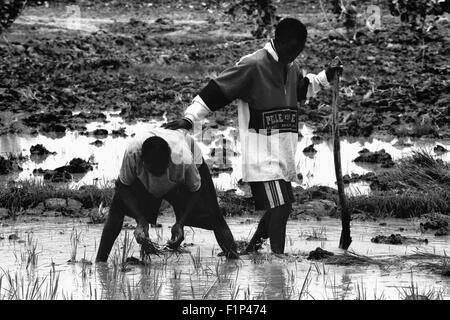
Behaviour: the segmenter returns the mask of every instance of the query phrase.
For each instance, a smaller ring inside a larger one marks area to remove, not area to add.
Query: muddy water
[[[374,258],[378,261],[397,261],[387,264],[388,268],[381,268],[377,265],[361,266],[354,265],[344,266],[331,265],[305,260],[309,251],[319,247],[339,254],[338,244],[340,232],[340,222],[333,219],[321,221],[289,221],[287,230],[286,251],[287,255],[280,257],[269,254],[269,245],[263,248],[260,255],[243,256],[240,261],[229,261],[217,256],[219,249],[211,231],[194,228],[185,228],[187,248],[188,252],[179,255],[169,254],[153,256],[149,266],[128,265],[129,271],[123,272],[114,269],[112,262],[114,255],[118,255],[126,232],[132,237],[132,231],[122,230],[108,264],[95,264],[83,266],[82,262],[68,263],[72,252],[71,237],[74,228],[80,235],[76,257],[79,262],[83,258],[93,262],[102,229],[102,225],[88,225],[78,220],[51,219],[34,222],[13,222],[0,228],[0,233],[5,239],[0,241],[0,266],[3,270],[26,284],[34,279],[48,277],[51,269],[59,276],[58,299],[123,299],[130,298],[153,299],[199,299],[203,298],[222,299],[298,299],[300,294],[302,299],[345,299],[366,298],[402,299],[410,290],[412,281],[420,294],[434,293],[437,298],[450,299],[450,278],[418,268],[425,260],[407,261],[399,257],[419,250],[443,255],[450,250],[449,238],[418,233],[418,220],[386,220],[387,226],[381,226],[377,223],[352,222],[353,242],[349,250]],[[398,233],[401,226],[404,230],[401,235],[429,239],[429,244],[413,245],[388,245],[371,243],[370,239],[376,235]],[[257,222],[257,217],[227,219],[236,240],[246,240],[253,232]],[[170,236],[171,217],[162,217],[162,228],[150,230],[150,237],[162,245]],[[26,266],[27,240],[28,235],[32,237],[32,243],[37,243],[38,264]],[[133,247],[128,256],[140,257],[138,247],[133,240]],[[312,232],[327,240],[310,241],[306,239]],[[19,236],[19,240],[8,240],[8,236],[15,233]],[[4,277],[2,291],[8,286]]]
[[[97,164],[94,169],[83,176],[77,176],[73,186],[88,184],[105,184],[116,178],[121,164],[124,149],[129,141],[140,136],[145,136],[147,131],[160,125],[166,120],[153,120],[146,122],[125,123],[121,117],[114,113],[107,113],[107,123],[94,122],[87,124],[87,130],[91,132],[98,128],[106,129],[110,132],[124,127],[127,138],[109,136],[105,138],[99,138],[104,144],[99,147],[91,145],[97,138],[93,136],[82,135],[77,132],[68,132],[62,137],[58,138],[40,135],[34,136],[26,136],[10,135],[0,136],[0,151],[3,155],[11,152],[29,155],[30,146],[41,143],[49,150],[58,153],[45,158],[31,159],[21,164],[24,170],[17,174],[0,177],[1,180],[14,179],[43,179],[33,175],[33,170],[38,168],[51,169],[67,164],[72,158],[90,159]],[[384,149],[396,160],[408,155],[414,150],[427,149],[434,155],[433,147],[438,143],[450,150],[450,141],[434,141],[419,139],[414,140],[408,139],[400,141],[411,145],[404,147],[397,138],[386,136],[375,136],[367,139],[357,138],[343,138],[341,142],[342,174],[349,174],[353,173],[362,174],[380,169],[378,165],[363,164],[353,162],[362,148],[366,148],[372,151]],[[324,185],[336,188],[334,170],[332,144],[332,140],[323,140],[315,145],[316,153],[312,155],[303,153],[303,149],[312,143],[313,128],[303,124],[300,131],[303,137],[299,140],[296,161],[299,171],[303,174],[302,186]],[[226,190],[234,188],[239,189],[237,183],[242,176],[241,172],[240,155],[229,158],[233,172],[220,172],[213,178],[217,189]],[[236,143],[232,145],[233,151],[240,153],[240,143],[235,138],[238,131],[234,128],[229,128],[214,131],[215,137],[222,135]],[[205,158],[209,159],[209,154],[212,148],[220,146],[222,142],[213,141],[206,143],[200,142],[200,135],[196,135]],[[367,193],[369,188],[367,183],[356,183],[347,187],[349,193]],[[446,161],[450,161],[450,152],[435,155]]]

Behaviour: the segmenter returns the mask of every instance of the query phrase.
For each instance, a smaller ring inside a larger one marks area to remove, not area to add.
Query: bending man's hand
[[[138,224],[134,232],[134,235],[137,242],[142,246],[140,250],[143,250],[145,254],[149,255],[150,254],[158,254],[158,250],[150,239],[148,231],[149,227],[148,223],[138,223]]]
[[[180,129],[184,129],[189,130],[192,128],[192,123],[187,120],[183,118],[184,119],[180,119],[169,122],[162,125],[162,128],[174,130]]]
[[[149,232],[149,227],[148,223],[138,223],[138,224],[135,230],[134,229],[134,234],[136,241],[140,244],[144,244],[142,243],[149,239],[149,235],[148,230]]]
[[[172,236],[170,240],[168,240],[167,244],[170,249],[177,249],[180,245],[181,243],[184,239],[184,235],[183,226],[178,223],[176,223],[172,226],[171,231]]]

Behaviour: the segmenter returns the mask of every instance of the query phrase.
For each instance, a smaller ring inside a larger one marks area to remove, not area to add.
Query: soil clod
[[[371,242],[375,243],[384,244],[398,245],[405,244],[414,244],[414,243],[418,244],[423,243],[428,244],[428,239],[420,239],[407,237],[403,236],[400,234],[391,234],[390,236],[378,235],[371,239]]]
[[[307,260],[320,260],[325,259],[331,256],[334,256],[334,253],[324,250],[319,247],[317,247],[317,248],[309,253]]]

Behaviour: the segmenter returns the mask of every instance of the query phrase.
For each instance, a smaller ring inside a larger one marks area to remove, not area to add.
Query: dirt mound
[[[389,154],[383,149],[382,149],[378,151],[372,152],[365,148],[358,152],[361,155],[354,159],[354,162],[358,162],[375,163],[382,164],[382,167],[386,167],[385,168],[394,166],[394,163],[390,154]]]
[[[44,180],[47,180],[51,182],[66,182],[72,180],[73,178],[72,174],[78,174],[85,173],[93,169],[93,167],[91,163],[80,158],[75,158],[70,161],[68,165],[59,167],[53,170],[45,170],[40,168],[33,170],[33,174],[44,174]]]
[[[332,256],[334,256],[334,253],[324,250],[319,247],[316,248],[316,249],[310,252],[307,258],[307,260],[319,260],[326,259]]]
[[[441,145],[436,145],[434,148],[434,152],[439,153],[445,153],[449,151],[444,147]]]
[[[317,151],[314,147],[314,144],[312,144],[308,146],[303,149],[303,152],[306,153],[317,153]]]
[[[420,239],[407,237],[403,236],[400,234],[391,234],[390,236],[378,235],[371,239],[371,242],[375,243],[386,244],[398,245],[405,244],[418,244],[423,243],[428,244],[428,240],[426,239]]]
[[[0,175],[3,175],[23,170],[19,165],[17,160],[13,159],[3,158],[5,157],[0,156]]]
[[[450,230],[449,227],[449,217],[435,214],[436,215],[427,215],[424,217],[426,221],[420,223],[420,230],[423,232],[427,232],[425,231],[431,230],[435,231],[435,236],[444,236],[448,235]]]
[[[37,144],[30,147],[30,151],[31,155],[43,156],[52,154],[56,154],[56,152],[51,152],[45,148],[42,144]]]
[[[376,174],[374,172],[370,172],[361,175],[353,173],[351,175],[347,175],[349,174],[343,176],[343,180],[344,184],[347,184],[360,181],[364,181],[369,182],[373,181],[377,179]]]

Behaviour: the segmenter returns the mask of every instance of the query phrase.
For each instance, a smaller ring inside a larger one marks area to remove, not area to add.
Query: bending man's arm
[[[145,241],[150,239],[148,231],[149,227],[146,217],[143,214],[138,206],[139,201],[135,193],[130,186],[137,181],[136,168],[136,162],[141,160],[136,158],[136,154],[126,151],[122,163],[119,175],[119,182],[118,186],[121,197],[122,203],[129,216],[133,217],[137,221],[137,226],[134,232],[135,237],[137,242],[141,244]]]
[[[170,248],[174,249],[178,247],[184,239],[184,235],[183,228],[186,222],[193,212],[194,207],[196,203],[200,200],[201,176],[195,164],[190,164],[185,169],[185,183],[186,187],[190,190],[183,212],[177,217],[177,221],[172,227],[171,231],[172,235],[171,239],[167,243]]]

